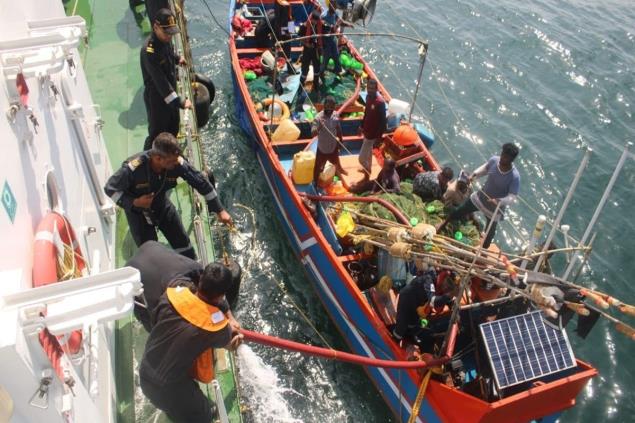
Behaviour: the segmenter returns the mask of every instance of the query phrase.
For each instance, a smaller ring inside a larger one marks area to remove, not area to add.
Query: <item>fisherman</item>
[[[363,135],[363,143],[359,155],[359,161],[365,171],[364,178],[361,183],[364,183],[370,179],[372,167],[372,152],[374,145],[381,140],[382,136],[386,129],[386,105],[384,99],[378,92],[378,84],[375,79],[369,78],[367,84],[367,94],[363,120],[360,129]]]
[[[319,177],[325,166],[328,161],[336,167],[336,173],[341,180],[342,176],[348,173],[342,168],[339,157],[339,150],[341,145],[343,145],[343,137],[339,117],[335,111],[336,102],[332,96],[327,96],[324,103],[324,107],[323,111],[319,112],[312,123],[312,136],[317,136],[317,150],[314,168],[313,181],[317,188]]]
[[[313,81],[313,91],[319,99],[320,91],[320,80],[324,78],[321,72],[321,66],[320,59],[323,46],[323,40],[321,36],[323,33],[323,24],[320,17],[320,12],[315,8],[310,15],[309,19],[305,23],[301,25],[299,33],[300,37],[311,37],[302,40],[303,48],[301,59],[301,71],[300,84],[297,90],[302,94],[305,81],[306,81],[310,66],[312,66],[314,74]],[[318,36],[313,39],[312,35]]]
[[[340,75],[342,71],[339,55],[337,34],[339,33],[339,29],[342,24],[342,21],[336,13],[336,5],[334,1],[328,2],[328,10],[322,14],[322,21],[324,22],[325,32],[331,36],[324,37],[321,74],[324,75],[329,63],[330,59],[333,59],[334,65],[334,70],[337,82],[341,79]]]
[[[186,277],[176,277],[169,282],[164,294],[160,296],[155,308],[151,310],[152,326],[139,368],[140,387],[145,396],[173,422],[202,423],[212,423],[214,416],[211,403],[198,386],[197,380],[208,383],[213,379],[213,348],[223,348],[236,349],[244,337],[239,333],[240,325],[230,314],[224,294],[231,288],[232,280],[231,273],[223,264],[216,262],[207,265],[195,285]]]
[[[275,41],[289,41],[294,34],[295,30],[295,23],[292,16],[291,8],[287,0],[276,0],[274,6],[274,19],[272,25],[274,31]],[[296,73],[295,69],[292,64],[292,56],[291,58],[292,47],[290,43],[281,44],[281,48],[284,54],[284,58],[286,62],[286,67],[288,75],[295,75]]]
[[[153,26],[153,32],[145,41],[140,53],[141,68],[144,84],[144,101],[146,108],[148,123],[148,135],[144,144],[144,150],[149,150],[153,141],[157,135],[163,132],[168,132],[175,136],[179,133],[180,117],[179,109],[191,109],[193,103],[188,99],[181,99],[176,92],[176,62],[180,65],[186,65],[185,58],[176,54],[171,44],[172,35],[179,33],[174,16],[170,9],[162,8],[157,11]]]
[[[426,326],[425,319],[433,307],[438,308],[451,304],[452,300],[451,296],[447,294],[439,295],[435,295],[435,285],[437,278],[437,274],[433,267],[429,267],[422,271],[399,292],[397,310],[396,323],[391,333],[399,342],[405,338],[409,338],[419,343],[421,330]]]
[[[387,156],[384,160],[381,170],[375,179],[369,180],[363,179],[350,187],[349,188],[349,192],[356,194],[363,194],[369,192],[374,194],[379,193],[394,193],[399,194],[401,191],[399,174],[396,170],[396,162]]]
[[[487,175],[487,179],[482,189],[474,193],[457,209],[449,215],[447,219],[437,227],[437,232],[443,229],[450,221],[462,219],[472,212],[479,210],[487,217],[487,227],[491,228],[485,235],[485,239],[483,243],[483,248],[488,248],[494,237],[498,221],[503,219],[505,208],[514,202],[519,192],[520,184],[520,174],[513,163],[519,152],[518,147],[512,143],[505,143],[502,147],[500,156],[493,156],[484,164],[473,172],[469,179],[471,183],[476,178]],[[500,204],[498,212],[494,217],[495,210]]]
[[[322,11],[322,7],[318,0],[303,0],[302,7],[298,9],[299,11],[298,16],[295,17],[299,20],[297,21],[303,22],[307,20],[310,16],[313,11],[316,10],[321,13]]]
[[[157,240],[156,227],[160,230],[174,249],[179,253],[196,260],[196,254],[175,207],[169,199],[167,192],[176,186],[179,176],[205,197],[209,210],[217,213],[219,220],[228,225],[232,224],[232,218],[222,206],[209,176],[193,168],[181,155],[181,151],[176,139],[172,134],[163,132],[154,139],[152,149],[135,155],[126,160],[120,169],[109,178],[104,189],[106,193],[118,205],[124,209],[133,239],[138,247],[148,240]]]
[[[374,182],[371,192],[375,193],[379,192],[384,193],[400,193],[400,177],[396,170],[396,162],[390,158],[385,158],[382,168]]]
[[[461,170],[457,179],[448,183],[447,188],[443,196],[443,202],[446,209],[453,210],[467,200],[470,194],[469,181],[469,177],[465,171]]]
[[[441,200],[448,186],[449,181],[454,177],[454,172],[448,165],[440,171],[432,171],[422,172],[416,175],[413,181],[413,193],[419,196],[424,202],[428,202],[436,200]]]

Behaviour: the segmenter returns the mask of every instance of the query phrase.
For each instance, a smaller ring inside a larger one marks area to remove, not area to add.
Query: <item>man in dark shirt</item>
[[[361,129],[364,139],[359,155],[359,161],[365,171],[363,182],[368,181],[371,175],[372,157],[372,150],[374,146],[381,138],[386,129],[386,108],[384,99],[378,92],[378,85],[376,80],[368,78],[366,104]]]
[[[140,385],[145,396],[158,408],[165,412],[173,422],[202,423],[211,423],[213,418],[210,402],[200,389],[192,376],[198,358],[210,348],[229,348],[234,349],[241,343],[243,335],[239,334],[240,325],[230,316],[222,311],[226,304],[224,295],[231,288],[232,280],[230,271],[220,263],[211,263],[204,269],[194,293],[191,287],[191,280],[183,277],[175,279],[169,282],[165,293],[159,299],[155,308],[151,311],[152,327],[139,368]]]
[[[151,329],[150,311],[155,309],[160,299],[172,281],[176,280],[180,283],[185,280],[191,281],[193,288],[197,285],[204,268],[200,263],[182,255],[156,241],[150,240],[141,245],[126,265],[139,270],[143,287],[143,296],[137,299],[141,304],[135,304],[134,312],[136,317],[149,333]],[[224,312],[228,311],[230,305],[226,307],[219,307]],[[139,305],[145,303],[145,306]]]
[[[442,307],[451,303],[452,298],[448,295],[435,295],[435,284],[437,277],[436,271],[432,268],[430,268],[420,274],[406,285],[399,293],[397,309],[396,324],[391,334],[398,340],[402,340],[405,337],[416,337],[421,327],[420,320],[425,316],[421,316],[418,309],[425,306],[434,307]]]
[[[312,91],[319,97],[320,93],[320,81],[324,77],[321,72],[321,66],[320,59],[322,52],[323,40],[322,36],[323,32],[323,25],[319,12],[316,8],[309,16],[309,18],[305,23],[301,25],[299,33],[300,37],[307,37],[316,36],[311,38],[306,38],[302,40],[303,49],[301,57],[301,72],[300,85],[298,89],[301,93],[308,75],[310,66],[313,66],[313,87]]]
[[[172,36],[179,32],[174,16],[169,9],[162,8],[157,11],[153,23],[153,32],[146,40],[140,52],[141,67],[144,84],[144,100],[148,121],[148,135],[144,144],[144,150],[149,150],[154,139],[159,133],[166,132],[176,136],[179,130],[180,120],[179,109],[190,109],[192,105],[190,99],[181,99],[176,92],[176,64],[185,65],[185,59],[175,54],[171,41]]]
[[[451,167],[447,166],[440,171],[432,171],[422,172],[416,175],[413,181],[413,193],[419,196],[424,202],[428,202],[436,200],[442,200],[443,196],[447,189],[449,182],[454,178],[454,173]]]
[[[181,156],[181,152],[175,137],[167,132],[158,135],[153,144],[153,148],[131,157],[124,162],[121,168],[110,177],[104,189],[106,193],[118,205],[124,209],[132,236],[137,246],[149,240],[157,240],[156,227],[160,230],[174,249],[185,256],[195,259],[196,255],[176,209],[167,196],[168,191],[176,186],[178,177],[182,177],[206,199],[209,210],[217,213],[220,221],[228,225],[232,224],[231,216],[223,209],[216,192],[207,175],[195,169]]]
[[[293,19],[291,11],[291,7],[287,0],[276,0],[274,7],[274,19],[271,25],[273,26],[274,36],[278,41],[289,41],[294,34],[290,31],[294,29]],[[290,43],[286,43],[282,45],[283,56],[287,64],[287,71],[290,75],[296,73],[292,63],[292,56],[291,58],[292,47]],[[291,27],[288,23],[292,23]]]

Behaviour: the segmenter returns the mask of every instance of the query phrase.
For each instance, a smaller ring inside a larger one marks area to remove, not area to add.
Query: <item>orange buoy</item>
[[[59,282],[58,267],[57,263],[59,255],[65,255],[64,251],[58,251],[57,237],[62,244],[72,247],[72,259],[74,271],[72,276],[76,277],[84,272],[86,265],[73,228],[66,217],[56,212],[48,212],[40,222],[36,230],[34,249],[34,261],[32,277],[33,288]],[[77,330],[66,335],[58,337],[59,344],[63,350],[76,355],[81,350],[83,336],[81,330]]]
[[[393,137],[394,142],[399,145],[404,147],[413,145],[417,141],[418,137],[417,131],[408,124],[401,124],[395,131]]]

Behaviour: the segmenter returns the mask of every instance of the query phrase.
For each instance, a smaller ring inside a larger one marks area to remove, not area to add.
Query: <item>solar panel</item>
[[[528,313],[481,324],[480,328],[497,386],[500,389],[512,386],[571,368],[577,366],[566,332],[545,324],[540,310]]]

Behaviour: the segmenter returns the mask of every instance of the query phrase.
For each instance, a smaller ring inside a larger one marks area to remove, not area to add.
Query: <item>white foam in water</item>
[[[251,408],[256,421],[261,422],[301,422],[302,420],[294,418],[291,414],[287,403],[284,398],[284,394],[291,392],[300,396],[300,394],[291,389],[283,387],[279,385],[280,381],[274,368],[264,363],[262,359],[248,346],[243,344],[238,349],[237,354],[241,388],[248,393],[243,397],[248,399]]]

